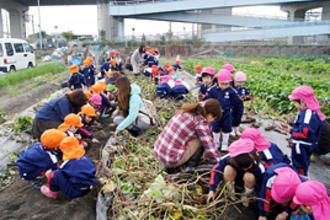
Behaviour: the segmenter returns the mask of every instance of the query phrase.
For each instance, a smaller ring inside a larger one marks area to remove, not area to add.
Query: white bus
[[[28,43],[24,40],[11,38],[0,38],[0,72],[9,72],[22,69],[33,67],[35,66],[35,55],[32,49]]]

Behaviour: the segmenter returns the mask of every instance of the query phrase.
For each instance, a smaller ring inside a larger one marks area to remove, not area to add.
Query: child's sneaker
[[[226,144],[222,144],[221,149],[221,151],[228,151],[228,145]]]
[[[43,185],[40,189],[41,193],[50,198],[56,199],[58,194],[58,192],[54,192],[49,189],[46,185]]]
[[[40,179],[36,179],[32,184],[33,188],[38,189],[39,191],[40,187],[41,189],[42,183]]]

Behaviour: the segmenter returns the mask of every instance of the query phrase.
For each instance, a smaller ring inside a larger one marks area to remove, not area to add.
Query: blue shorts
[[[308,168],[310,164],[310,157],[314,150],[312,146],[307,145],[303,144],[299,143],[301,144],[294,143],[292,147],[292,151],[291,156],[293,166],[298,170],[300,174],[307,176]]]
[[[232,116],[230,112],[226,113],[224,113],[222,119],[219,121],[214,121],[211,123],[212,127],[212,131],[216,133],[219,133],[222,129],[222,132],[226,133],[230,133],[232,130]]]

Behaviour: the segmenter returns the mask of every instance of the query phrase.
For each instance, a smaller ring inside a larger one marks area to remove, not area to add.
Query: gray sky
[[[88,34],[97,35],[97,11],[96,6],[43,6],[41,9],[41,24],[42,30],[44,30],[48,33],[53,33],[67,31],[72,31],[77,34]],[[146,35],[151,34],[164,33],[169,30],[169,23],[170,22],[137,20],[133,19],[125,19],[125,34],[128,35],[132,34],[132,28],[135,27],[135,34],[138,35],[145,33]],[[233,13],[257,15],[277,16],[282,17],[286,17],[286,13],[280,10],[279,6],[259,6],[257,7],[250,7],[234,8]],[[192,24],[182,23],[172,23],[172,32],[183,32],[184,27],[186,32],[191,31],[192,27]],[[34,15],[35,27],[36,33],[38,30],[37,26],[38,22],[38,12],[37,7],[30,7],[29,14]],[[30,22],[27,27],[27,34],[32,34],[32,26]],[[55,25],[57,25],[59,29],[54,29]]]

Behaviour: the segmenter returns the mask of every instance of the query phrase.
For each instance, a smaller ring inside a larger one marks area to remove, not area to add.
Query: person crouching
[[[85,151],[79,144],[78,140],[73,137],[67,137],[62,141],[60,145],[60,149],[63,153],[63,161],[64,161],[59,169],[53,172],[47,172],[46,175],[48,178],[48,185],[43,185],[40,189],[41,193],[50,198],[56,199],[60,190],[68,197],[72,199],[83,196],[89,192],[96,181],[95,175],[96,171],[95,165],[93,163],[89,158],[85,156]]]

